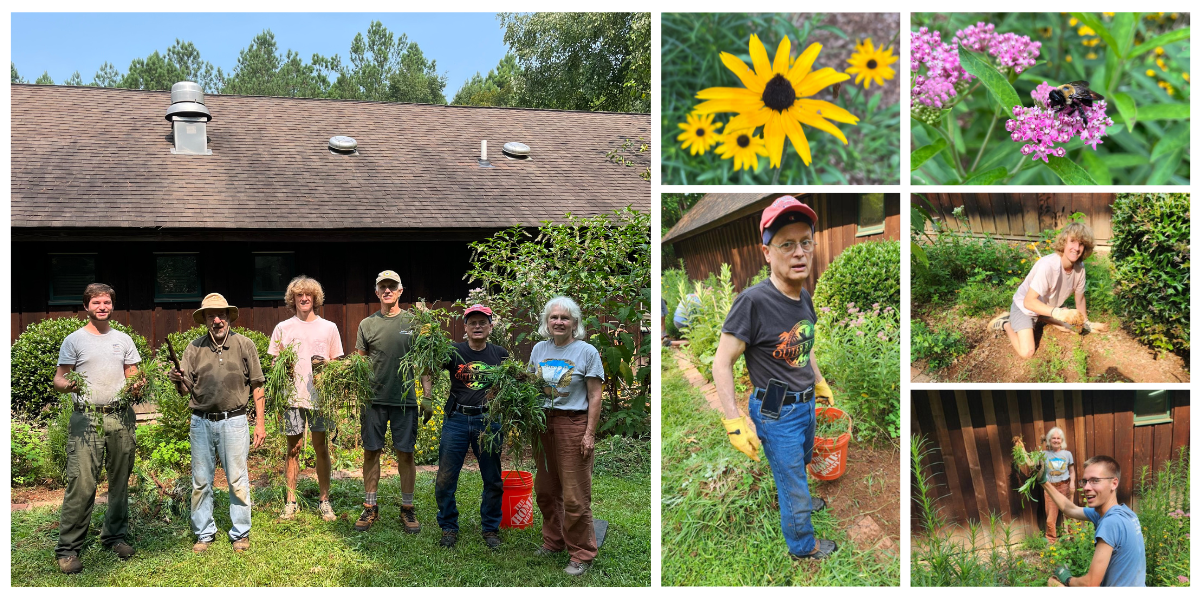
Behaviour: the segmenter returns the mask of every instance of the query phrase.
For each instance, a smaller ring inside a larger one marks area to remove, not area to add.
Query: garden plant
[[[808,14],[664,13],[662,30],[663,104],[661,129],[664,142],[662,154],[663,183],[672,184],[848,184],[896,183],[899,164],[899,107],[895,76],[899,31],[898,14],[861,15],[856,19],[843,19],[842,15]]]
[[[1188,13],[1000,13],[996,14],[914,13],[912,17],[911,98],[912,131],[910,165],[913,184],[1119,185],[1123,184],[1184,185],[1190,184],[1190,30]]]

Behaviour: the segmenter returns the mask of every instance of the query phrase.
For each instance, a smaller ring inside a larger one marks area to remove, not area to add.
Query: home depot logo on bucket
[[[533,503],[531,498],[525,498],[516,504],[512,518],[512,526],[521,527],[527,526],[532,523],[533,515]]]
[[[834,451],[833,453],[818,455],[814,453],[813,461],[809,465],[810,469],[817,475],[830,475],[841,465],[841,451]]]

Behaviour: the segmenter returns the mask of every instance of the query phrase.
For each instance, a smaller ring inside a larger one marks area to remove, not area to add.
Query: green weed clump
[[[1014,436],[1012,454],[1014,467],[1025,481],[1017,490],[1024,498],[1034,502],[1038,501],[1033,497],[1033,491],[1037,486],[1039,477],[1045,463],[1045,452],[1040,450],[1027,451],[1024,446],[1022,436]],[[1021,504],[1024,505],[1024,499]]]
[[[488,410],[486,421],[488,425],[479,437],[481,447],[488,452],[500,452],[502,436],[507,437],[511,455],[520,457],[525,446],[531,446],[535,454],[539,448],[539,436],[546,428],[545,404],[546,400],[545,388],[548,384],[530,372],[522,361],[508,358],[497,368],[485,372],[481,378],[490,386],[486,393]],[[490,426],[498,423],[495,429]]]
[[[962,333],[950,327],[938,327],[931,329],[922,321],[918,319],[912,319],[910,323],[911,335],[910,340],[911,360],[926,360],[928,368],[939,369],[945,367],[953,363],[955,359],[967,353],[969,349]]]
[[[685,296],[690,287],[690,283],[686,271],[682,267],[678,269],[664,269],[661,278],[662,294],[668,308],[664,316],[666,323],[665,333],[669,336],[676,339],[681,337],[681,333],[674,323],[674,312],[681,298]]]
[[[415,308],[409,312],[412,316],[410,327],[415,333],[408,351],[400,360],[399,373],[406,383],[406,391],[416,385],[416,377],[422,375],[429,375],[440,371],[446,363],[450,361],[455,351],[447,331],[452,314],[447,309],[425,309]],[[420,386],[416,386],[418,399],[424,394]],[[425,303],[422,298],[418,303]]]
[[[338,445],[349,448],[359,447],[361,440],[361,432],[357,426],[360,422],[363,409],[369,407],[373,397],[372,386],[373,373],[369,359],[356,353],[352,353],[341,359],[328,362],[314,375],[314,386],[318,396],[313,406],[327,423],[333,424]],[[348,439],[339,434],[343,426],[347,426],[356,433]]]
[[[721,335],[721,330],[726,317],[737,295],[732,282],[732,274],[728,264],[722,264],[719,275],[710,278],[704,282],[691,282],[689,291],[683,282],[680,283],[680,297],[684,297],[687,293],[694,293],[699,299],[699,303],[691,309],[689,325],[683,329],[683,333],[690,343],[684,350],[686,356],[707,379],[712,380],[711,370]],[[744,358],[739,358],[734,370],[734,381],[738,381],[744,372]]]
[[[269,368],[266,372],[264,385],[265,405],[265,414],[277,423],[283,424],[285,412],[290,408],[296,393],[295,379],[295,366],[298,361],[298,355],[296,351],[297,341],[282,348]]]

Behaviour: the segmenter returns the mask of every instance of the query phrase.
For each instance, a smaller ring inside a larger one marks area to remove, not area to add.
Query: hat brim
[[[205,325],[204,312],[206,310],[219,310],[223,309],[228,311],[230,322],[236,321],[239,315],[238,308],[234,306],[213,306],[201,308],[193,312],[193,319],[196,324]]]

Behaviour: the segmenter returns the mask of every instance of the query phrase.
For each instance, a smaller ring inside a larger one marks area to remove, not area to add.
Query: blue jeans
[[[797,555],[810,554],[815,546],[814,530],[811,522],[812,502],[808,486],[806,466],[811,462],[815,429],[814,402],[795,403],[781,407],[779,420],[765,419],[760,413],[762,401],[751,398],[749,402],[749,412],[776,482],[781,515],[781,525],[790,553]]]
[[[212,541],[215,537],[217,529],[213,514],[213,485],[217,456],[224,469],[229,484],[231,529],[228,534],[231,541],[235,541],[249,534],[251,526],[251,500],[247,464],[250,439],[246,414],[214,422],[192,415],[190,426],[190,436],[193,483],[191,521],[192,531],[199,540]]]
[[[481,530],[485,532],[498,532],[501,519],[501,504],[503,492],[501,473],[500,453],[483,452],[480,446],[479,433],[485,430],[487,414],[469,416],[456,411],[445,419],[440,439],[438,472],[435,485],[435,495],[438,506],[437,522],[442,530],[458,531],[458,513],[455,497],[459,476],[469,447],[477,458],[483,482],[483,489],[480,508]],[[492,432],[499,428],[499,423],[492,423]]]

